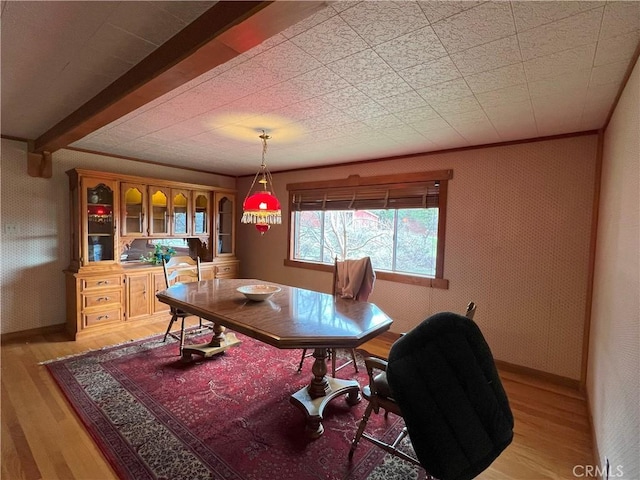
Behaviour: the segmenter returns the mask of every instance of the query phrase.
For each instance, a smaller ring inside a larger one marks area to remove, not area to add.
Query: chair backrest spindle
[[[476,309],[476,304],[473,302],[469,302],[466,309],[465,316],[470,319],[473,319]]]

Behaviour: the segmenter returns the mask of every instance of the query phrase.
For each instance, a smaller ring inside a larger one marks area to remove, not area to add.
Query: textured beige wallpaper
[[[620,467],[626,479],[640,479],[640,222],[640,67],[637,62],[604,136],[604,146],[595,269],[587,385],[600,464],[608,457],[612,468]]]
[[[188,182],[234,188],[236,183],[234,178],[199,173],[67,150],[61,150],[53,154],[53,175],[51,179],[34,178],[27,175],[26,143],[2,139],[1,147],[0,252],[0,297],[1,334],[65,323],[65,298],[63,270],[69,265],[69,194],[67,170],[77,167],[136,175],[173,179]]]
[[[377,280],[370,299],[394,319],[393,331],[406,331],[431,314],[443,310],[462,311],[471,299],[479,304],[476,317],[496,357],[503,361],[579,380],[586,301],[589,244],[594,183],[597,136],[591,135],[563,139],[408,158],[389,161],[273,175],[278,197],[286,204],[286,183],[342,178],[352,174],[368,176],[392,173],[453,169],[453,178],[449,183],[446,246],[444,272],[451,285],[447,291]],[[243,276],[329,291],[331,278],[329,274],[282,266],[286,253],[287,223],[261,237],[252,226],[241,225],[239,229],[239,252]],[[242,178],[238,183],[239,196],[243,198],[251,179]],[[277,144],[274,140],[270,154],[277,157]],[[282,216],[289,218],[286,207]]]
[[[442,290],[378,281],[370,298],[394,319],[394,331],[406,331],[430,314],[443,310],[462,311],[470,299],[478,303],[478,320],[497,359],[575,379],[579,379],[583,330],[589,237],[596,145],[596,136],[580,136],[565,139],[416,157],[406,159],[275,175],[274,182],[280,199],[287,199],[286,182],[339,178],[354,174],[369,175],[453,168],[454,176],[449,186],[445,276],[450,282],[450,289]],[[55,152],[53,179],[36,179],[26,176],[25,144],[2,140],[2,333],[64,323],[64,291],[62,271],[68,264],[68,189],[65,170],[77,166],[161,177],[174,174],[181,180],[203,183],[203,175],[71,151]],[[286,266],[286,223],[262,237],[251,226],[239,225],[238,248],[243,276],[329,291],[330,275]],[[239,205],[251,179],[239,181]],[[211,176],[211,183],[228,187],[229,178]],[[277,155],[277,144],[273,144],[272,155]]]

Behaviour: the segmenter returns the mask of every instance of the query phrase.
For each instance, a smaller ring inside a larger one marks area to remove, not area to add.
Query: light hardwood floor
[[[104,335],[97,338],[71,341],[61,332],[41,333],[25,337],[9,335],[4,337],[1,349],[1,476],[3,480],[35,479],[56,480],[107,480],[117,478],[70,407],[54,382],[40,362],[164,332],[165,323],[138,327],[127,332]],[[574,479],[573,466],[593,464],[592,442],[585,399],[577,391],[526,375],[500,372],[515,418],[515,440],[492,465],[478,479]],[[390,339],[383,337],[366,345],[368,351],[383,356],[390,346]]]

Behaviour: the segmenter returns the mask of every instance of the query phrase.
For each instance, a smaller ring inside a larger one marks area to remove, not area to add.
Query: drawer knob
[[[101,320],[108,319],[109,317],[109,315],[101,315],[99,316],[98,316],[97,320]]]
[[[105,301],[109,301],[110,299],[110,297],[101,297],[96,300],[100,302]]]
[[[110,282],[107,280],[102,280],[97,282],[98,285],[108,285]]]

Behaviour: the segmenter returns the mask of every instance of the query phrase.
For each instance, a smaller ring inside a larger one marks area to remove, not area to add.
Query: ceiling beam
[[[228,61],[319,10],[327,2],[319,1],[219,1],[199,17],[98,94],[32,142],[31,153],[53,152],[70,144],[167,93],[202,74]]]

